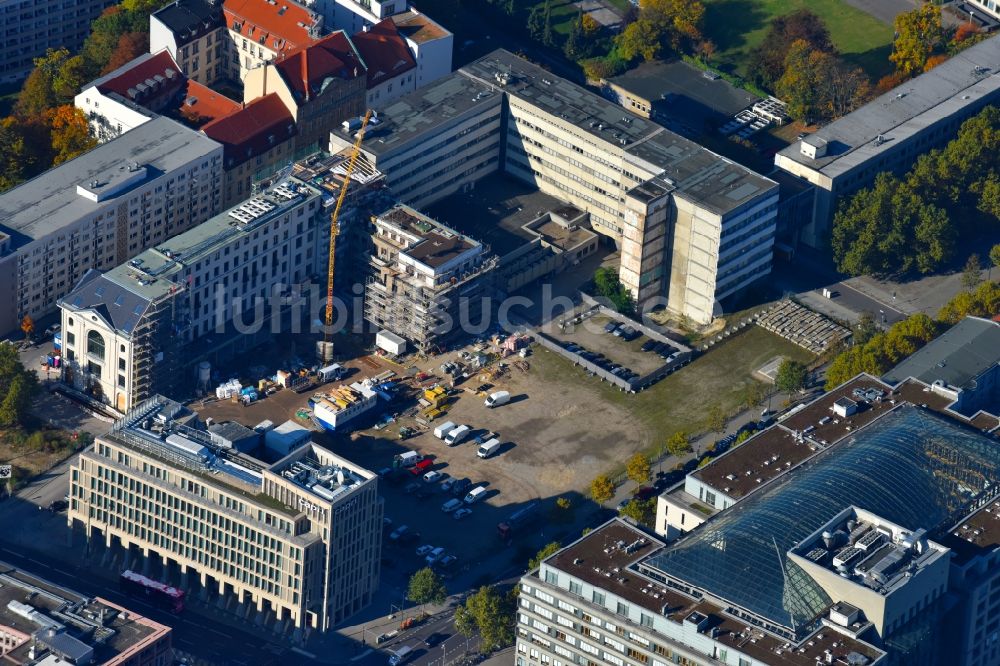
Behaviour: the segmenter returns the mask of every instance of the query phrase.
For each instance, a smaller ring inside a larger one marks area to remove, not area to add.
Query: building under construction
[[[365,319],[379,329],[388,330],[413,343],[419,350],[432,350],[441,342],[463,330],[482,331],[491,320],[495,304],[496,257],[490,255],[488,247],[449,228],[405,205],[398,204],[372,218],[375,227],[371,237],[374,247],[370,258],[372,272],[365,290]]]
[[[194,388],[197,365],[200,381],[207,384],[210,367],[201,362],[220,363],[270,337],[271,319],[284,313],[289,294],[325,273],[328,217],[323,208],[321,190],[290,176],[236,207],[150,249],[103,274],[91,270],[61,302],[66,380],[123,413],[154,394]]]

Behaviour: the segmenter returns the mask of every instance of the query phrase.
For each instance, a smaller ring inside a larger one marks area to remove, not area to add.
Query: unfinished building
[[[372,236],[374,249],[371,255],[371,275],[365,290],[365,319],[378,328],[390,331],[413,343],[416,348],[423,350],[432,349],[450,336],[463,331],[476,332],[489,322],[494,300],[497,258],[491,255],[488,247],[449,228],[405,205],[399,204],[372,218],[375,227]]]

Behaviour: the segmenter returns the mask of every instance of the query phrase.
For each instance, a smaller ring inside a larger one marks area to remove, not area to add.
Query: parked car
[[[439,632],[435,632],[428,635],[424,640],[424,645],[429,648],[434,647],[439,644],[443,641],[448,638],[448,635]]]
[[[650,339],[643,343],[640,348],[642,352],[646,352],[651,351],[655,348],[658,343],[654,340]]]
[[[651,486],[646,486],[636,489],[633,493],[633,498],[640,500],[647,500],[651,498],[656,496],[657,493],[655,488]]]
[[[444,478],[444,473],[434,470],[426,473],[423,477],[423,481],[427,483],[436,483]]]
[[[427,499],[431,497],[435,494],[433,488],[425,485],[418,490],[414,495],[415,498],[420,500]]]
[[[459,520],[469,515],[471,515],[472,511],[470,508],[463,507],[455,511],[453,517],[455,520]]]
[[[616,322],[610,322],[604,326],[604,331],[607,333],[611,333],[615,331],[620,325]]]
[[[471,480],[467,478],[463,478],[454,482],[451,488],[451,492],[453,496],[459,497],[463,496],[471,485]]]
[[[433,565],[442,558],[445,554],[445,549],[441,547],[438,547],[433,549],[426,555],[425,560],[428,565]]]
[[[60,499],[52,502],[48,507],[49,511],[53,513],[57,513],[63,511],[68,508],[68,503],[65,499]]]
[[[419,541],[421,536],[419,532],[409,531],[404,534],[397,540],[400,545],[410,545],[415,543]]]
[[[435,549],[435,547],[429,544],[425,544],[420,546],[416,549],[416,556],[424,557]]]
[[[445,570],[449,569],[454,566],[458,559],[457,556],[449,554],[440,559],[437,563],[437,567],[440,569]]]
[[[404,488],[404,494],[412,494],[421,488],[420,482],[414,481],[407,484]]]
[[[460,508],[463,504],[462,499],[454,498],[447,501],[443,504],[441,508],[443,512],[448,513],[454,512],[455,510]]]
[[[446,493],[451,491],[452,487],[457,480],[458,479],[452,478],[448,478],[443,480],[441,484],[441,490]]]
[[[409,533],[409,527],[406,525],[401,525],[394,530],[390,533],[389,538],[392,541],[396,541],[400,540],[403,535]]]

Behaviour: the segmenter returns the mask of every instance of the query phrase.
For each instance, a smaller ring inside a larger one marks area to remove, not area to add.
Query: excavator
[[[324,323],[324,339],[317,343],[317,358],[322,363],[327,363],[333,360],[334,354],[334,346],[332,340],[332,331],[334,304],[333,300],[336,244],[340,229],[338,219],[342,207],[351,181],[351,176],[361,151],[361,146],[366,128],[372,115],[371,110],[367,110],[364,116],[360,127],[356,135],[356,139],[349,157],[344,177],[335,207],[331,215],[327,291],[327,298]]]

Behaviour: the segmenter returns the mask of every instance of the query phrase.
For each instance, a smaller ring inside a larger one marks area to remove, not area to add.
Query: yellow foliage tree
[[[944,36],[941,19],[941,8],[929,2],[925,2],[922,6],[914,10],[897,15],[894,21],[894,28],[897,36],[893,44],[893,49],[889,60],[895,64],[898,72],[905,76],[910,76],[923,70],[929,58],[941,44]]]
[[[90,135],[88,122],[82,111],[71,105],[63,105],[52,110],[46,115],[51,129],[51,146],[54,154],[53,164],[57,165],[69,160],[91,149],[97,145],[97,141]]]

